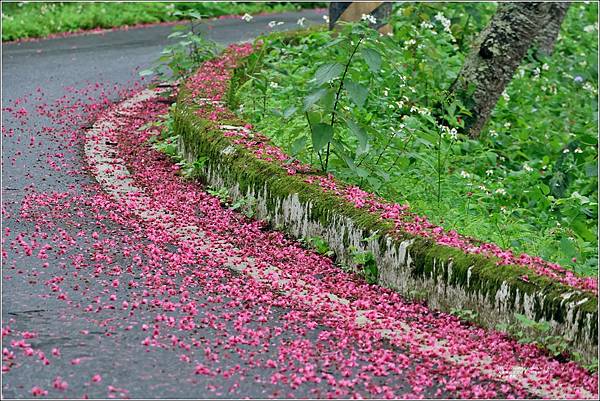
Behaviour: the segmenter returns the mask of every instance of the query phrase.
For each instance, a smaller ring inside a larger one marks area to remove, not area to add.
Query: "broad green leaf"
[[[364,48],[360,51],[362,55],[369,67],[372,72],[377,73],[380,71],[382,59],[380,53],[375,50],[368,48]]]
[[[317,85],[321,85],[334,79],[339,77],[342,72],[344,68],[340,63],[327,63],[320,66],[315,73],[314,80]]]
[[[350,130],[354,136],[358,139],[359,145],[356,152],[358,156],[358,154],[362,154],[366,150],[368,142],[368,137],[366,133],[362,127],[361,127],[355,122],[349,119],[346,121]]]
[[[314,152],[318,152],[329,142],[330,142],[333,136],[333,130],[331,125],[319,123],[312,126],[312,144]]]
[[[304,105],[304,111],[308,110],[308,109],[318,101],[324,96],[327,94],[327,89],[323,88],[322,88],[306,96],[303,103]]]
[[[360,84],[353,81],[349,79],[344,79],[344,85],[347,90],[351,100],[359,107],[362,107],[364,104],[368,95],[368,89]]]
[[[155,73],[153,70],[147,69],[145,70],[143,70],[139,72],[139,75],[142,76],[146,76],[151,75]]]

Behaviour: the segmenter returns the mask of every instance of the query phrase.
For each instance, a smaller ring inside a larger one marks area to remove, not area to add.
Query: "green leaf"
[[[154,71],[150,69],[145,69],[147,70],[143,70],[139,72],[139,75],[142,76],[146,76],[151,75],[155,73]]]
[[[317,85],[321,85],[334,79],[339,77],[342,72],[344,68],[340,63],[327,63],[320,66],[315,73],[314,80]]]
[[[358,156],[358,154],[362,154],[366,150],[368,142],[368,137],[365,131],[355,122],[349,119],[346,121],[350,130],[354,136],[358,139],[359,145],[356,152]]]
[[[584,222],[580,220],[576,220],[572,225],[573,230],[577,233],[580,237],[589,242],[595,243],[596,242],[596,238],[592,231],[588,229]]]
[[[369,92],[367,88],[349,79],[344,79],[344,85],[347,90],[351,100],[359,107],[363,106],[365,102]]]
[[[318,152],[329,142],[330,142],[333,136],[333,129],[331,125],[319,123],[312,126],[312,144],[314,152]]]
[[[362,55],[369,67],[372,72],[377,73],[380,71],[382,59],[380,53],[375,50],[368,48],[364,48],[360,51]]]
[[[322,88],[306,96],[303,103],[304,107],[303,111],[307,110],[324,96],[328,93],[327,89],[323,88]]]

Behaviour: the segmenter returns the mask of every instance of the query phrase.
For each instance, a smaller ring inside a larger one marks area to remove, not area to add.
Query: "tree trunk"
[[[542,29],[537,38],[537,53],[544,56],[550,56],[554,49],[555,43],[559,34],[561,25],[571,4],[568,2],[554,2],[550,4],[548,20],[546,24]]]
[[[489,118],[491,113],[503,91],[510,81],[513,75],[527,51],[538,35],[548,17],[548,11],[551,3],[539,2],[516,2],[514,3],[500,3],[496,13],[487,26],[480,34],[470,54],[467,58],[451,90],[471,112],[472,116],[465,119],[465,126],[471,137],[477,137]]]

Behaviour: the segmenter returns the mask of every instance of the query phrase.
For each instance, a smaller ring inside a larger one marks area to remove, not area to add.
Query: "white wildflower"
[[[502,96],[506,102],[509,102],[510,100],[510,96],[505,92],[507,91],[503,91],[502,94]]]
[[[406,41],[405,42],[405,46],[409,46],[414,45],[417,43],[415,39],[410,39]]]
[[[569,153],[571,151],[567,148],[565,149],[564,149],[562,153],[565,154]]]
[[[449,132],[449,135],[452,140],[456,140],[457,138],[458,137],[456,128],[451,128]]]
[[[491,137],[497,137],[498,135],[498,133],[494,130],[490,130],[489,133]]]
[[[578,147],[578,149],[577,147],[574,151],[574,153],[583,153],[583,150],[582,149]]]
[[[545,71],[549,70],[549,65],[546,63],[545,62],[542,66],[542,70],[546,70]]]
[[[504,188],[499,188],[495,190],[495,193],[501,195],[506,195],[507,192],[506,191]]]
[[[372,15],[368,14],[362,14],[361,19],[363,21],[367,21],[371,24],[376,24],[377,22],[376,18]]]
[[[506,122],[504,125],[505,129],[506,127],[507,129],[511,127],[511,123],[510,122]]]
[[[593,85],[588,82],[587,82],[583,84],[583,89],[588,91],[594,94],[597,94],[597,90],[593,87]]]
[[[424,21],[420,24],[421,28],[423,28],[432,29],[433,27],[433,26],[430,22],[426,21]]]
[[[303,17],[297,20],[297,25],[302,26],[300,27],[304,27],[306,19],[307,18]]]
[[[434,18],[441,23],[444,28],[444,29],[446,32],[451,33],[450,26],[451,26],[451,22],[450,19],[446,18],[441,12],[438,12]]]
[[[269,86],[272,88],[278,88],[279,86],[277,82],[270,82]]]
[[[489,169],[487,170],[486,171],[486,175],[489,176],[493,175],[493,170]]]
[[[246,22],[250,22],[253,18],[253,16],[247,13],[245,14],[240,18]]]
[[[524,170],[528,172],[532,172],[534,169],[529,166],[528,164],[524,164],[523,167]]]
[[[386,89],[384,89],[383,94],[386,98],[389,94],[388,90]]]
[[[478,188],[483,191],[487,191],[487,188],[483,185],[479,185]]]
[[[463,169],[460,173],[461,177],[465,178],[469,178],[470,176],[470,174],[469,173],[464,171]]]

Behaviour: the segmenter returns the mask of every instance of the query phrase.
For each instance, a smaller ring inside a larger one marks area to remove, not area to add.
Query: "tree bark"
[[[529,48],[536,38],[547,20],[551,3],[539,2],[520,2],[516,3],[500,3],[496,13],[492,18],[487,27],[481,32],[451,89],[454,94],[471,111],[472,116],[465,118],[465,127],[471,137],[477,137],[489,119],[490,115],[498,100]]]
[[[541,31],[536,39],[538,48],[537,49],[537,54],[545,56],[550,56],[553,52],[554,48],[560,29],[562,23],[571,4],[570,2],[554,2],[550,4],[548,20],[546,24]]]

